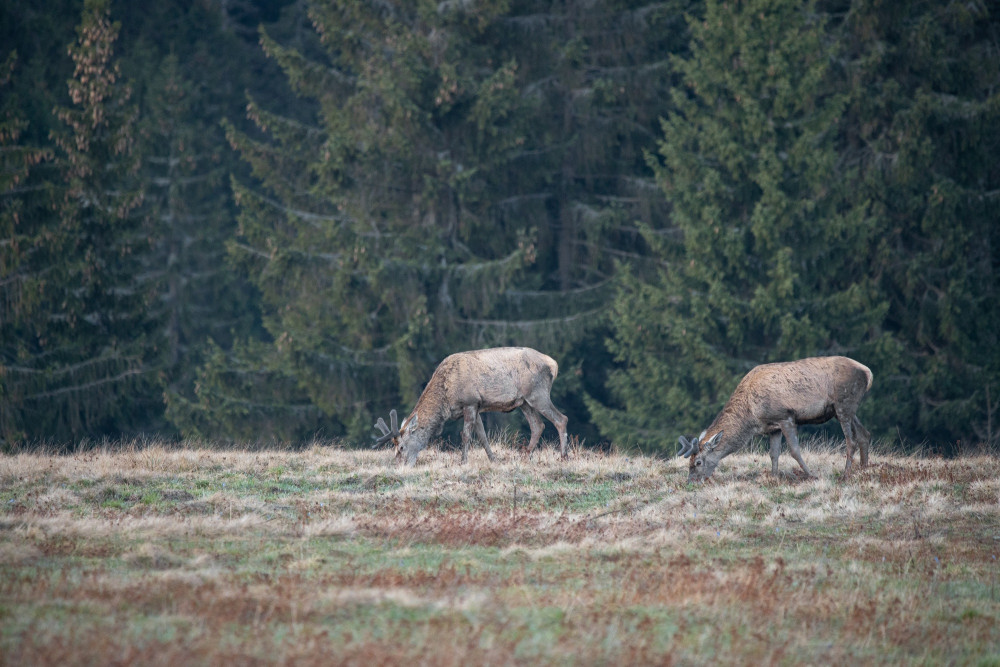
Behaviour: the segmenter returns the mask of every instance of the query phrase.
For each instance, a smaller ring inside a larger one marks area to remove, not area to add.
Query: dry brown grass
[[[754,453],[728,457],[709,484],[688,487],[684,461],[582,451],[563,463],[550,446],[528,461],[504,442],[494,443],[499,461],[490,465],[479,448],[462,467],[455,451],[426,450],[415,469],[396,468],[387,453],[314,446],[304,451],[215,451],[194,447],[114,447],[66,456],[27,454],[0,458],[0,658],[3,664],[217,664],[221,663],[372,664],[411,662],[434,665],[534,662],[579,664],[728,662],[739,663],[996,663],[1000,658],[1000,589],[996,559],[1000,552],[1000,460],[986,455],[951,460],[878,454],[870,467],[844,482],[841,453],[824,446],[805,453],[817,479],[801,479],[787,459],[778,478],[771,477],[767,455]]]

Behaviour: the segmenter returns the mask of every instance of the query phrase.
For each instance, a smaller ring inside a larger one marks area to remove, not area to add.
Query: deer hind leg
[[[852,469],[853,458],[855,447],[855,437],[853,425],[856,418],[854,414],[840,408],[836,409],[837,418],[840,423],[845,437],[846,459],[846,464],[844,474],[845,477],[849,477]],[[867,451],[864,457],[867,460]]]
[[[778,475],[778,461],[779,461],[782,433],[779,429],[779,431],[771,435],[769,439],[770,445],[770,457],[772,461],[772,475]]]
[[[569,419],[554,406],[548,396],[544,396],[544,401],[537,402],[531,405],[546,418],[553,423],[559,435],[561,457],[564,459],[568,458],[567,451],[567,434],[566,427]]]
[[[476,430],[478,435],[482,442],[489,460],[489,461],[494,462],[495,457],[489,445],[482,419],[481,414],[477,414],[476,421]]]
[[[468,457],[469,442],[474,436],[474,430],[476,427],[476,422],[480,419],[477,409],[473,406],[466,406],[463,410],[464,423],[462,433],[462,453],[461,464],[467,463]]]
[[[805,474],[809,477],[813,477],[802,457],[797,436],[797,428],[793,419],[789,418],[780,423],[781,432],[784,436],[789,448],[790,453],[800,466]]]
[[[544,423],[539,412],[526,403],[521,406],[522,412],[525,416],[528,422],[530,430],[530,439],[526,451],[529,456],[536,447],[544,428]]]
[[[860,463],[861,467],[867,467],[869,458],[869,447],[871,440],[871,434],[861,423],[856,414],[852,419],[852,424],[854,435],[858,442],[860,453]]]
[[[551,389],[551,383],[544,385],[536,386],[530,394],[525,397],[525,403],[537,411],[555,426],[559,435],[561,455],[563,459],[567,459],[567,436],[566,427],[569,419],[553,405],[550,395]]]

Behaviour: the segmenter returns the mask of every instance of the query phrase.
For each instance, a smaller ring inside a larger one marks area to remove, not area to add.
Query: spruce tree
[[[644,153],[655,148],[656,120],[671,109],[670,90],[676,78],[668,65],[669,56],[684,53],[688,43],[684,12],[696,9],[700,2],[673,0],[669,2],[515,3],[496,23],[490,38],[498,51],[518,58],[520,88],[532,107],[524,146],[512,159],[501,199],[503,216],[527,219],[538,230],[536,263],[501,299],[494,320],[480,325],[482,331],[513,329],[515,325],[560,360],[564,370],[554,390],[576,433],[593,441],[597,435],[581,398],[587,391],[601,394],[610,357],[602,342],[608,334],[608,312],[614,296],[619,262],[647,264],[646,243],[639,231],[639,225],[657,226],[667,215],[665,200],[645,162]]]
[[[12,76],[18,61],[16,52],[11,52],[0,66],[0,91],[4,91],[3,102],[0,106],[0,323],[0,445],[7,446],[25,436],[30,425],[24,421],[23,406],[27,396],[33,391],[33,377],[38,373],[31,365],[32,348],[29,342],[40,313],[40,296],[45,277],[38,264],[38,242],[47,214],[41,184],[35,179],[31,179],[33,167],[51,156],[50,151],[26,143],[22,137],[29,123],[20,113],[19,96],[10,92]]]
[[[593,335],[613,293],[614,260],[634,253],[644,243],[627,219],[654,219],[660,199],[642,159],[642,148],[653,144],[644,126],[663,109],[666,72],[658,63],[683,39],[670,7],[649,3],[598,3],[585,12],[561,6],[513,7],[504,2],[476,6],[429,2],[383,4],[315,3],[309,14],[321,42],[263,39],[264,48],[282,65],[295,91],[318,109],[315,120],[272,113],[252,101],[249,114],[270,137],[268,142],[231,129],[229,137],[251,165],[258,183],[238,179],[234,186],[241,208],[240,236],[232,245],[233,257],[261,289],[273,353],[257,366],[289,374],[341,432],[367,433],[377,407],[411,403],[439,360],[457,350],[504,344],[533,345],[557,356],[565,366],[560,392],[579,386],[579,366],[601,339]],[[240,400],[221,383],[211,390],[202,382],[200,390],[228,396],[220,402],[238,407]],[[253,366],[249,359],[233,357],[233,369]]]
[[[914,442],[923,442],[947,452],[957,443],[1000,442],[998,399],[1000,392],[1000,224],[1000,172],[996,157],[1000,152],[1000,59],[996,48],[1000,17],[981,3],[930,3],[913,1],[884,5],[859,2],[847,16],[841,35],[850,64],[852,92],[845,152],[861,174],[857,195],[871,201],[870,217],[879,234],[874,238],[872,264],[889,307],[884,326],[898,342],[900,351],[894,372],[881,374],[877,415],[883,428]]]
[[[270,140],[262,142],[230,126],[229,139],[249,163],[259,184],[233,181],[241,211],[239,236],[231,245],[232,256],[262,292],[266,326],[273,338],[267,354],[256,365],[288,375],[330,419],[327,427],[334,432],[368,433],[374,406],[397,407],[403,401],[412,402],[443,353],[468,346],[468,324],[488,313],[499,290],[533,258],[532,231],[522,225],[495,225],[485,194],[522,137],[521,99],[514,84],[517,61],[496,61],[476,41],[492,18],[492,9],[479,7],[474,21],[461,9],[439,11],[435,3],[401,3],[375,7],[346,2],[312,6],[310,16],[321,42],[310,51],[290,49],[264,36],[264,48],[282,65],[296,93],[316,103],[315,123],[280,116],[251,103],[250,114]],[[237,410],[240,401],[231,393],[229,403]],[[262,350],[249,342],[242,350]]]
[[[147,218],[153,241],[150,251],[142,256],[140,274],[152,293],[149,312],[163,349],[154,371],[163,382],[167,424],[157,424],[158,429],[183,430],[192,435],[215,436],[221,429],[205,431],[205,419],[194,420],[191,412],[195,385],[206,387],[212,380],[198,377],[198,369],[206,360],[232,356],[234,341],[261,331],[255,290],[226,259],[226,243],[236,232],[236,209],[229,183],[230,174],[246,172],[238,155],[229,148],[221,122],[226,116],[237,118],[243,114],[248,89],[267,99],[281,99],[288,108],[289,92],[274,85],[282,81],[278,67],[267,63],[254,35],[245,35],[247,26],[254,31],[263,14],[231,16],[239,7],[214,3],[149,3],[122,5],[116,15],[122,22],[121,50],[129,55],[120,64],[133,85],[133,98],[140,112],[136,133],[142,160],[140,179],[144,197],[140,213]],[[253,439],[259,431],[252,417],[262,412],[258,407],[226,432],[230,438]],[[227,387],[255,385],[284,386],[270,378],[246,384],[228,377]],[[205,388],[202,400],[215,400]],[[249,120],[238,125],[250,128]]]
[[[197,86],[176,55],[170,54],[155,64],[155,71],[147,76],[143,121],[145,213],[150,217],[156,243],[145,259],[145,274],[156,284],[155,299],[149,314],[161,324],[164,346],[163,370],[169,396],[193,383],[193,374],[210,339],[228,347],[232,332],[248,331],[253,314],[247,294],[226,261],[226,243],[235,231],[235,210],[229,195],[227,159],[222,128],[210,112],[211,97]]]
[[[142,196],[138,178],[139,157],[135,149],[136,107],[130,103],[130,89],[121,79],[112,51],[120,26],[111,21],[106,0],[87,0],[77,30],[77,40],[67,49],[76,69],[68,84],[71,105],[54,110],[63,127],[54,132],[55,158],[62,180],[55,193],[56,226],[40,240],[37,250],[44,271],[40,309],[46,315],[36,321],[24,362],[33,380],[19,407],[32,436],[63,439],[88,433],[124,431],[141,425],[162,405],[150,363],[159,353],[146,313],[149,291],[137,273],[141,257],[149,248],[151,239],[138,211]]]
[[[614,335],[607,341],[621,367],[608,379],[613,399],[610,406],[590,404],[603,432],[620,442],[672,450],[678,434],[701,430],[724,402],[740,377],[756,364],[826,354],[845,354],[874,365],[883,338],[878,328],[886,310],[863,259],[873,235],[865,203],[849,191],[835,141],[846,102],[830,71],[836,50],[814,5],[785,0],[753,0],[739,3],[707,2],[704,17],[691,18],[692,53],[673,61],[684,82],[674,93],[675,110],[662,121],[663,138],[650,161],[671,208],[669,228],[646,228],[646,236],[661,267],[655,272],[632,271],[624,278],[613,314]]]

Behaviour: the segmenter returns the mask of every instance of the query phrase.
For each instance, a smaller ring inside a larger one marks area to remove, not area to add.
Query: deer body
[[[383,431],[382,442],[392,439],[396,446],[396,457],[414,466],[418,454],[432,438],[440,434],[445,422],[462,417],[464,421],[462,463],[467,461],[469,442],[474,436],[479,436],[490,460],[495,458],[489,446],[480,414],[484,412],[509,412],[520,407],[528,421],[531,433],[527,453],[534,450],[544,428],[543,416],[554,424],[559,434],[561,454],[565,459],[567,443],[566,425],[568,420],[552,403],[550,398],[551,386],[558,373],[558,364],[551,358],[531,348],[505,347],[458,353],[449,356],[440,363],[423,391],[411,413],[398,428],[387,429],[382,419],[375,425]]]
[[[755,367],[741,380],[723,409],[708,428],[699,437],[689,441],[682,437],[680,454],[691,458],[689,481],[702,481],[710,476],[721,459],[745,446],[755,434],[769,436],[772,474],[777,474],[781,439],[783,435],[791,454],[805,473],[812,476],[801,456],[797,434],[798,425],[823,423],[836,417],[844,431],[847,453],[845,476],[850,474],[855,446],[859,445],[861,466],[867,466],[870,434],[856,417],[857,409],[872,384],[873,375],[865,365],[846,357],[833,356],[809,358],[790,362],[766,364]]]

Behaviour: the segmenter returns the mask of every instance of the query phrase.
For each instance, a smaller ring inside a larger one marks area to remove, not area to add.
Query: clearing
[[[948,459],[872,453],[872,466],[844,482],[842,449],[806,445],[804,456],[819,479],[801,480],[790,457],[782,456],[782,478],[770,477],[770,460],[762,450],[726,458],[709,484],[689,487],[685,461],[581,450],[565,463],[549,445],[528,462],[506,442],[496,441],[497,463],[490,465],[479,447],[462,467],[457,451],[424,450],[415,469],[395,467],[390,454],[318,445],[299,451],[235,451],[155,444],[112,446],[71,455],[22,454],[0,457],[0,664],[373,664],[417,662],[432,665],[539,663],[576,665],[653,663],[1000,664],[1000,459],[987,455]]]

